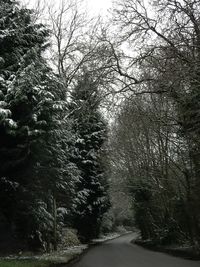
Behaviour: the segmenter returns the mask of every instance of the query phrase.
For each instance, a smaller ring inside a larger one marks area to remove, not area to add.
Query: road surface
[[[175,257],[162,253],[149,251],[139,246],[131,244],[130,241],[135,238],[134,234],[129,234],[113,240],[105,242],[101,245],[95,246],[89,250],[86,254],[82,256],[79,262],[72,265],[72,267],[200,267],[200,261],[192,261],[179,258]]]

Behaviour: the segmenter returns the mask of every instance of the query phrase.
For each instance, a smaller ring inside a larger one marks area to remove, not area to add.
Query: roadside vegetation
[[[51,253],[83,244],[88,244],[101,235],[122,230],[137,228],[143,241],[159,246],[187,247],[195,253],[200,254],[200,61],[200,1],[192,0],[168,0],[147,2],[143,0],[119,0],[114,2],[109,20],[97,18],[90,19],[85,12],[79,0],[60,1],[60,5],[56,6],[41,0],[32,10],[17,0],[0,0],[0,7],[0,249],[1,255],[30,251],[34,253]],[[33,267],[37,262],[22,261],[18,264],[28,264]],[[17,265],[17,261],[7,262],[1,263]]]
[[[120,184],[125,184],[131,197],[135,223],[140,231],[142,239],[156,246],[175,246],[188,248],[200,254],[200,218],[199,214],[200,192],[200,134],[199,127],[200,119],[199,115],[200,107],[200,75],[199,71],[200,39],[199,17],[200,2],[191,0],[181,1],[166,0],[162,1],[154,1],[149,4],[145,1],[126,0],[119,2],[114,11],[114,21],[122,32],[117,38],[123,43],[129,42],[129,50],[125,51],[129,64],[126,70],[121,63],[117,48],[113,48],[119,60],[118,68],[121,74],[125,79],[123,91],[128,91],[127,98],[123,101],[112,130],[111,144],[114,179],[118,178]]]
[[[50,265],[50,263],[44,262],[33,261],[19,260],[0,260],[0,266],[3,267],[49,267]]]

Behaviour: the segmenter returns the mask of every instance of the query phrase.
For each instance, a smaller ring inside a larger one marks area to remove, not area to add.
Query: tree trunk
[[[53,216],[54,220],[53,235],[53,247],[54,251],[57,251],[57,205],[55,195],[53,198]]]

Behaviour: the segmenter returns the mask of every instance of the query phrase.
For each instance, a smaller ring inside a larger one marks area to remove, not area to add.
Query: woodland
[[[13,250],[17,248],[23,249],[48,251],[57,250],[64,228],[76,229],[77,236],[82,243],[87,243],[101,234],[115,231],[117,227],[138,228],[142,240],[149,240],[157,245],[188,245],[195,251],[200,252],[200,44],[200,0],[164,0],[160,1],[130,0],[120,0],[114,1],[107,20],[103,18],[90,18],[81,5],[83,1],[75,0],[61,1],[59,7],[40,1],[31,9],[17,0],[0,0],[0,234],[0,250]]]

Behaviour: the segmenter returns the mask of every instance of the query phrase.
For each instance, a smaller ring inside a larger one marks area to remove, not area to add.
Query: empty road
[[[150,251],[136,245],[131,244],[130,241],[134,238],[134,234],[129,234],[118,238],[104,243],[98,246],[95,246],[89,250],[86,254],[82,256],[79,262],[70,266],[73,267],[200,267],[200,261],[192,261],[179,258],[168,255],[163,253],[155,252]]]

